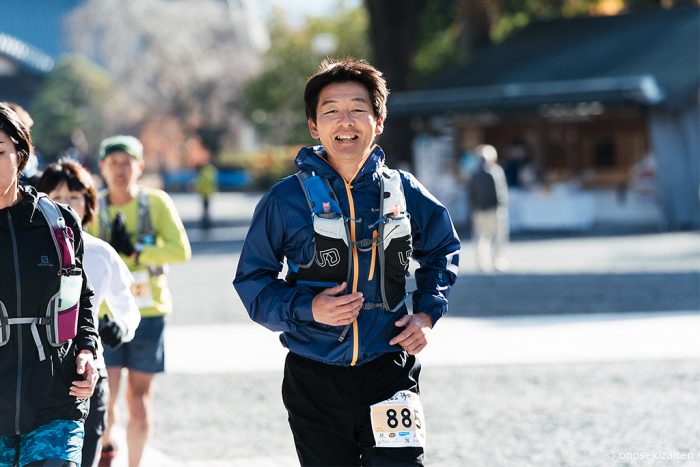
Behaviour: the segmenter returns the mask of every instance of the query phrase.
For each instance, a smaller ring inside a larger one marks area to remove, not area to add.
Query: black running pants
[[[370,406],[389,398],[399,391],[406,390],[418,393],[420,365],[416,358],[403,352],[386,354],[363,365],[350,367],[329,365],[302,357],[290,352],[286,358],[282,394],[301,466],[422,466],[424,453],[421,447],[389,448],[375,448],[370,418]]]

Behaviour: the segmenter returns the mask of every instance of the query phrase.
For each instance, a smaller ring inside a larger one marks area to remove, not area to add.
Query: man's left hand
[[[394,323],[398,327],[406,327],[403,331],[388,342],[391,345],[400,345],[405,351],[411,355],[416,355],[427,346],[427,339],[426,334],[432,327],[432,320],[426,313],[421,312],[411,315],[405,315]]]
[[[89,399],[92,395],[99,376],[95,364],[92,352],[88,350],[82,350],[76,357],[77,374],[85,376],[83,380],[73,381],[70,389],[69,394],[79,399]]]

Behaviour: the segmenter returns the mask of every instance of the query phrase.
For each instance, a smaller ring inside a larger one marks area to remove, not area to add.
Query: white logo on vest
[[[327,267],[325,266],[334,267],[340,263],[340,256],[338,250],[334,248],[325,250],[318,252],[315,260],[317,264],[321,267]]]
[[[408,266],[412,252],[412,249],[407,250],[405,253],[400,251],[398,252],[399,258],[399,262],[404,266]]]

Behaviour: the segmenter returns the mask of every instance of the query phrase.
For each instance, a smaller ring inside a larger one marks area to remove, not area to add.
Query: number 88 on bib
[[[370,406],[372,428],[376,447],[425,447],[425,439],[426,433],[421,402],[418,394],[408,391],[399,391],[389,399]]]

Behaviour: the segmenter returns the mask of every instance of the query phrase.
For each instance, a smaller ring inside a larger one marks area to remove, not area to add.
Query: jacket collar
[[[13,214],[22,212],[22,215],[17,219],[24,218],[25,211],[29,216],[29,222],[31,223],[38,208],[38,194],[35,188],[28,185],[20,184],[18,189],[21,194],[22,198],[19,202],[11,206],[5,208],[2,210],[10,210]]]
[[[301,171],[308,172],[312,171],[319,175],[329,179],[341,177],[332,165],[328,162],[325,150],[322,146],[318,146],[304,147],[300,150],[295,160],[295,164]],[[384,167],[385,155],[382,149],[376,144],[372,151],[365,161],[363,165],[355,176],[350,182],[352,183],[361,179],[368,174],[372,174],[378,171]]]

